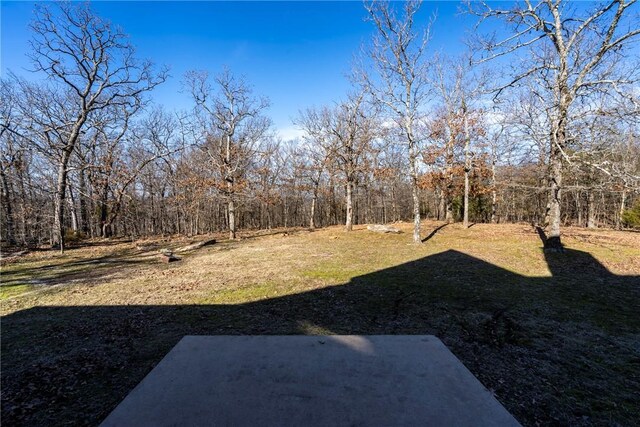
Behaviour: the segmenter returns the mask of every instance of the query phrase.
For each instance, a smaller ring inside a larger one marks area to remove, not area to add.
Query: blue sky
[[[161,2],[99,1],[91,5],[98,14],[123,28],[137,49],[138,56],[170,67],[171,78],[153,93],[153,100],[171,109],[190,108],[192,104],[186,93],[180,93],[180,80],[188,69],[206,69],[215,74],[226,65],[235,73],[244,75],[258,93],[269,97],[272,105],[268,113],[284,136],[295,135],[291,120],[301,108],[334,102],[344,96],[350,85],[344,77],[349,71],[352,59],[362,43],[368,40],[373,32],[373,25],[363,19],[367,16],[360,1],[238,2],[223,1],[211,2]],[[30,35],[28,25],[32,17],[34,1],[9,1],[1,0],[1,59],[0,70],[4,76],[8,69],[25,76],[30,63],[26,57]],[[419,16],[419,25],[425,25],[431,15],[437,13],[431,48],[456,53],[462,50],[465,33],[474,21],[472,17],[457,15],[459,3],[450,1],[424,3]]]

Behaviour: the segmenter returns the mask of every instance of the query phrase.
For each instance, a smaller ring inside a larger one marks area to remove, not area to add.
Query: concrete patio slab
[[[517,422],[492,395],[435,336],[188,336],[183,338],[104,421],[101,426],[305,426],[519,426]]]

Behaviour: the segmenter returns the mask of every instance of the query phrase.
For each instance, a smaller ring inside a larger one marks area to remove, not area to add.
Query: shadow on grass
[[[446,223],[437,227],[428,235],[424,238],[423,238],[421,242],[424,243],[428,241],[434,237],[440,230],[444,228],[448,225],[450,225],[450,223]]]
[[[8,425],[94,425],[102,420],[184,335],[307,334],[436,334],[524,425],[611,423],[631,426],[640,416],[636,398],[640,392],[640,278],[613,275],[590,255],[579,251],[545,254],[552,276],[534,278],[522,276],[453,250],[354,278],[342,285],[236,305],[119,306],[34,307],[5,316],[2,320],[2,419]]]
[[[134,254],[128,251],[124,253],[114,253],[103,256],[79,260],[70,260],[31,267],[22,267],[3,272],[1,288],[22,285],[36,285],[40,287],[56,285],[67,283],[81,284],[86,283],[95,283],[96,279],[105,279],[107,271],[113,272],[107,276],[112,278],[116,275],[125,275],[130,268],[150,263],[157,257],[157,253],[141,254]]]

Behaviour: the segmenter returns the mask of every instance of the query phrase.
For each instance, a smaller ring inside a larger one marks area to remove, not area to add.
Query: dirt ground
[[[94,425],[100,422],[184,334],[433,334],[438,336],[523,425],[637,425],[640,412],[640,233],[570,228],[564,230],[565,253],[543,253],[539,236],[530,226],[477,224],[465,230],[459,224],[423,223],[424,244],[411,244],[410,224],[397,224],[404,234],[375,234],[358,225],[350,234],[337,227],[311,231],[299,229],[243,234],[240,241],[221,240],[223,235],[141,241],[93,241],[66,252],[40,251],[3,261],[0,311],[2,332],[2,421],[8,425]],[[215,237],[221,241],[180,255],[180,261],[164,264],[157,251]]]

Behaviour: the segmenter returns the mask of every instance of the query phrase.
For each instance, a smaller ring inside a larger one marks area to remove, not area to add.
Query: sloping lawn
[[[476,225],[466,230],[456,224],[442,227],[420,246],[411,244],[410,224],[398,224],[406,233],[398,235],[375,234],[360,225],[350,234],[337,227],[311,232],[300,230],[255,236],[248,233],[242,241],[225,241],[182,255],[180,261],[163,265],[157,256],[157,247],[178,247],[184,240],[157,242],[152,251],[132,242],[116,241],[68,251],[64,256],[50,251],[30,254],[2,268],[2,420],[9,425],[94,425],[100,422],[183,335],[202,334],[436,334],[524,425],[634,425],[640,417],[640,234],[600,230],[566,229],[564,254],[544,254],[537,233],[527,225]],[[429,236],[441,223],[425,222],[423,236]]]

